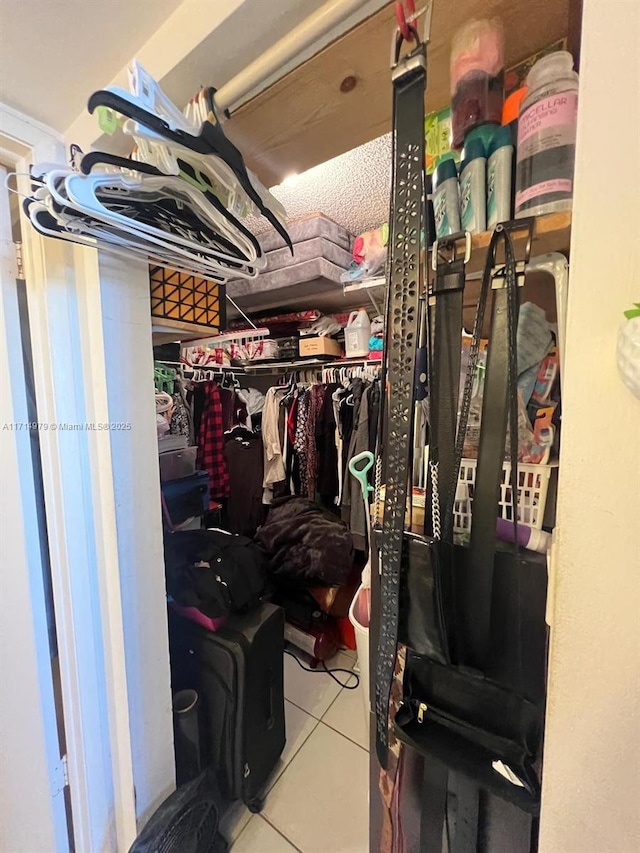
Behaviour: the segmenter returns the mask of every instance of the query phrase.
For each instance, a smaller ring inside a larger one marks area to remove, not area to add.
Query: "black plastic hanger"
[[[134,170],[154,176],[169,176],[158,168],[150,164],[106,152],[94,151],[83,156],[80,165],[83,174],[90,174],[94,166],[102,164],[116,166],[122,169]],[[261,246],[253,233],[225,207],[215,193],[213,186],[207,175],[202,173],[197,174],[193,166],[181,159],[177,158],[179,168],[191,177],[205,183],[211,188],[207,191],[202,190],[203,194],[207,200],[217,211],[223,215],[252,243],[259,257],[262,253]],[[236,246],[218,234],[221,248],[247,261],[246,255]]]
[[[99,105],[107,107],[147,127],[160,135],[202,155],[214,154],[222,158],[231,168],[250,199],[284,239],[293,255],[293,246],[288,233],[274,214],[266,206],[251,182],[240,151],[226,136],[219,122],[214,124],[210,121],[203,122],[199,135],[195,136],[181,129],[173,129],[166,121],[113,92],[106,90],[99,90],[90,96],[87,107],[91,115]],[[212,115],[216,115],[214,100],[215,89],[210,88],[205,91]]]

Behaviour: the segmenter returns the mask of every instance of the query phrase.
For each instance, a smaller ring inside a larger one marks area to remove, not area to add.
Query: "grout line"
[[[364,747],[359,743],[351,738],[343,732],[335,728],[323,720],[319,721],[332,731],[342,736],[346,740],[357,746],[369,755],[370,755],[370,751]]]
[[[320,723],[324,721],[324,718],[343,693],[344,688],[341,688],[335,698],[330,704],[320,719]]]
[[[316,721],[316,723],[311,730],[292,754],[287,763],[273,779],[268,788],[265,788],[264,793],[264,798],[272,791],[276,784],[282,777],[284,773],[290,766],[294,759],[317,727],[318,723],[321,721],[302,709],[289,700],[285,700],[290,702],[292,705],[300,710],[312,719]]]
[[[292,847],[299,853],[303,853],[303,851],[294,844],[292,840],[287,837],[275,824],[271,822],[267,816],[260,814],[259,816],[275,831]]]
[[[293,700],[289,699],[285,696],[286,701],[287,701],[299,710],[306,714],[310,717],[318,722],[321,722],[322,717],[317,717],[313,714],[308,711],[304,708],[296,704]]]
[[[238,843],[241,837],[248,828],[253,819],[256,815],[252,814],[250,818],[244,826],[241,831],[235,839],[230,842],[228,842],[230,851],[232,851],[233,847]]]

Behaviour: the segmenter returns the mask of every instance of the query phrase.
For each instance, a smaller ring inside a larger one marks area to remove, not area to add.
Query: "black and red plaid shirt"
[[[207,381],[204,385],[205,401],[199,426],[198,441],[197,464],[199,470],[204,470],[208,472],[210,481],[210,493],[212,498],[221,498],[228,497],[230,490],[230,481],[224,458],[224,429],[222,411],[222,403],[217,383]]]

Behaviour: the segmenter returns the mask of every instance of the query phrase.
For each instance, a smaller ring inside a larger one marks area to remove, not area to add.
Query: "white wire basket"
[[[518,463],[518,522],[539,530],[542,526],[552,466]],[[454,508],[454,532],[459,533],[469,533],[471,529],[472,512],[477,463],[477,459],[462,459]],[[503,467],[499,501],[500,513],[503,519],[512,520],[511,493],[511,463],[505,462]]]

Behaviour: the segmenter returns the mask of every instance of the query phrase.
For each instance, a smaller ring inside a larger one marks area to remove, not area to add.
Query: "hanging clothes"
[[[340,385],[333,394],[332,399],[334,419],[336,423],[336,431],[335,435],[336,443],[337,472],[338,480],[338,493],[334,502],[336,506],[340,506],[341,504],[344,481],[343,461],[343,427],[341,415],[341,408],[343,401],[344,388]]]
[[[334,393],[342,387],[338,383],[327,385],[321,409],[316,423],[316,441],[318,452],[317,490],[322,502],[327,506],[333,506],[339,493],[338,462],[338,447],[336,441],[337,425],[334,410]]]
[[[230,490],[229,477],[224,456],[224,437],[222,405],[219,389],[217,383],[213,381],[201,383],[198,387],[202,387],[204,396],[204,403],[199,425],[197,461],[198,469],[208,471],[210,482],[210,493],[213,498],[227,498]]]
[[[375,454],[377,445],[378,423],[380,414],[381,398],[380,382],[377,378],[373,383],[371,387],[368,399],[369,403],[369,451]]]
[[[341,515],[344,522],[349,523],[351,515],[352,491],[352,484],[353,478],[348,469],[349,462],[354,455],[355,437],[357,429],[363,392],[365,385],[361,379],[355,378],[351,382],[346,392],[340,412],[343,423],[343,453],[342,457],[343,479],[343,485],[341,501]],[[360,502],[357,495],[355,501]]]
[[[318,466],[318,456],[316,432],[317,425],[324,401],[325,389],[322,385],[315,384],[308,390],[308,408],[305,434],[307,475],[307,491],[306,496],[311,500],[315,500],[317,488]]]
[[[274,485],[286,480],[286,475],[280,429],[280,401],[286,392],[286,389],[279,387],[268,388],[265,398],[262,413],[262,434],[264,449],[264,503],[271,503]]]
[[[233,428],[236,423],[236,406],[235,391],[231,388],[219,387],[219,391],[221,402],[223,429],[225,432]]]
[[[305,496],[308,494],[307,442],[307,428],[309,398],[306,391],[298,396],[296,423],[296,430],[294,443],[294,447],[297,457],[300,482],[300,495]]]
[[[173,435],[181,435],[187,437],[189,444],[194,444],[193,440],[192,417],[186,399],[186,395],[184,387],[180,381],[176,380],[174,383],[174,390],[173,397],[174,407],[171,419],[169,432]]]
[[[355,548],[365,551],[367,547],[366,530],[367,528],[365,510],[360,491],[350,474],[348,493],[348,513],[343,514],[343,519],[349,524],[351,531]],[[349,461],[356,455],[369,450],[369,397],[371,390],[370,386],[363,389],[360,405],[358,408],[357,423],[352,433],[349,455]]]
[[[236,429],[225,436],[224,454],[230,482],[230,492],[226,507],[228,528],[231,533],[253,537],[257,528],[262,522],[264,517],[263,494],[264,462],[263,439],[244,428]]]
[[[299,461],[295,449],[295,444],[297,425],[299,391],[296,387],[291,393],[286,395],[283,401],[288,407],[286,418],[287,443],[286,466],[286,475],[291,494],[295,495],[299,495],[301,491],[300,480]]]

